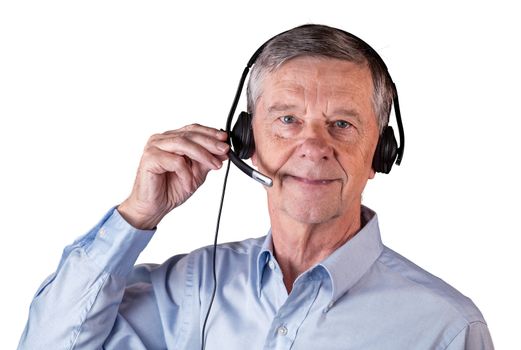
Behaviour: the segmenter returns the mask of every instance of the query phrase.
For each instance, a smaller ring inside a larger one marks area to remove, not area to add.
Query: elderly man
[[[361,195],[366,184],[375,174],[374,158],[379,140],[386,129],[395,91],[384,65],[363,41],[338,29],[316,25],[305,25],[286,32],[269,41],[256,60],[248,86],[248,109],[251,114],[254,145],[252,161],[259,171],[272,179],[272,187],[266,187],[271,229],[266,237],[217,246],[215,264],[218,287],[213,299],[213,251],[210,247],[172,258],[163,264],[133,266],[138,255],[150,240],[157,225],[165,215],[188,199],[204,181],[208,171],[219,169],[230,153],[227,133],[206,126],[194,125],[152,136],[145,147],[133,190],[126,200],[108,213],[94,229],[65,249],[57,271],[42,284],[31,306],[29,320],[20,343],[20,349],[277,349],[493,349],[486,323],[476,306],[470,300],[442,281],[416,266],[381,243],[376,213],[361,205]]]

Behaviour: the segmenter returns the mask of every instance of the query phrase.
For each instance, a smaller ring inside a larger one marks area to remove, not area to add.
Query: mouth
[[[291,175],[287,175],[286,177],[293,180],[303,184],[312,185],[328,185],[338,180],[336,179],[313,179],[300,177]]]

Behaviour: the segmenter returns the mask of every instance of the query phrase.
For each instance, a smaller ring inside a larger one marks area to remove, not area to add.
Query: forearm
[[[99,349],[112,330],[126,286],[126,278],[139,254],[149,240],[153,232],[136,230],[124,222],[118,213],[110,213],[90,232],[66,248],[57,271],[40,287],[31,305],[29,319],[20,342],[19,349]]]

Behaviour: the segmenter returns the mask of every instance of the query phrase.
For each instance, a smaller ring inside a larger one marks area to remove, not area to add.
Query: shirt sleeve
[[[482,322],[472,322],[455,337],[446,349],[447,350],[494,350],[493,344],[488,328],[486,324]]]
[[[128,277],[138,256],[152,238],[154,230],[146,231],[133,228],[121,216],[113,207],[93,229],[65,249],[56,272],[47,278],[39,288],[30,306],[29,318],[21,338],[18,349],[98,349],[105,348],[104,344],[109,335],[120,329],[126,333],[128,349],[140,349],[160,347],[160,338],[154,337],[152,346],[148,347],[147,340],[139,337],[129,324],[125,323],[125,316],[118,312],[124,295]],[[154,265],[139,268],[133,282],[127,293],[135,299],[142,302],[140,306],[153,302],[153,294],[147,283],[148,274]],[[154,307],[147,307],[145,313],[140,316],[144,322],[156,323],[159,316],[154,314]],[[115,326],[117,317],[119,321]]]

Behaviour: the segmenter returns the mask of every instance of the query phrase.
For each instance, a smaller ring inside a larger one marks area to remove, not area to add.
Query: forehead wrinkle
[[[335,115],[344,116],[354,117],[359,119],[360,115],[358,105],[349,99],[343,100],[338,101],[333,98],[328,98],[327,100],[326,107],[324,113],[325,116],[337,116]]]
[[[292,67],[288,70],[280,68],[268,74],[263,84],[265,89],[270,84],[270,88],[264,90],[263,94],[269,96],[270,101],[266,101],[265,107],[269,107],[268,102],[272,105],[271,101],[282,102],[288,105],[294,104],[298,107],[302,104],[305,111],[312,106],[321,114],[329,114],[330,112],[339,114],[350,115],[364,107],[360,103],[357,98],[360,93],[358,90],[364,85],[362,81],[351,82],[346,86],[341,78],[339,81],[337,76],[321,79],[321,70],[310,64],[306,64],[304,68],[300,67]],[[354,71],[350,71],[350,75],[357,76],[360,72],[361,67],[355,67]],[[314,61],[305,63],[313,63],[317,61],[313,60]],[[300,74],[303,70],[305,74]]]
[[[286,80],[287,81],[281,81],[273,82],[273,86],[270,88],[265,90],[263,94],[263,103],[268,113],[286,111],[290,110],[303,109],[305,104],[305,89],[301,84]]]

